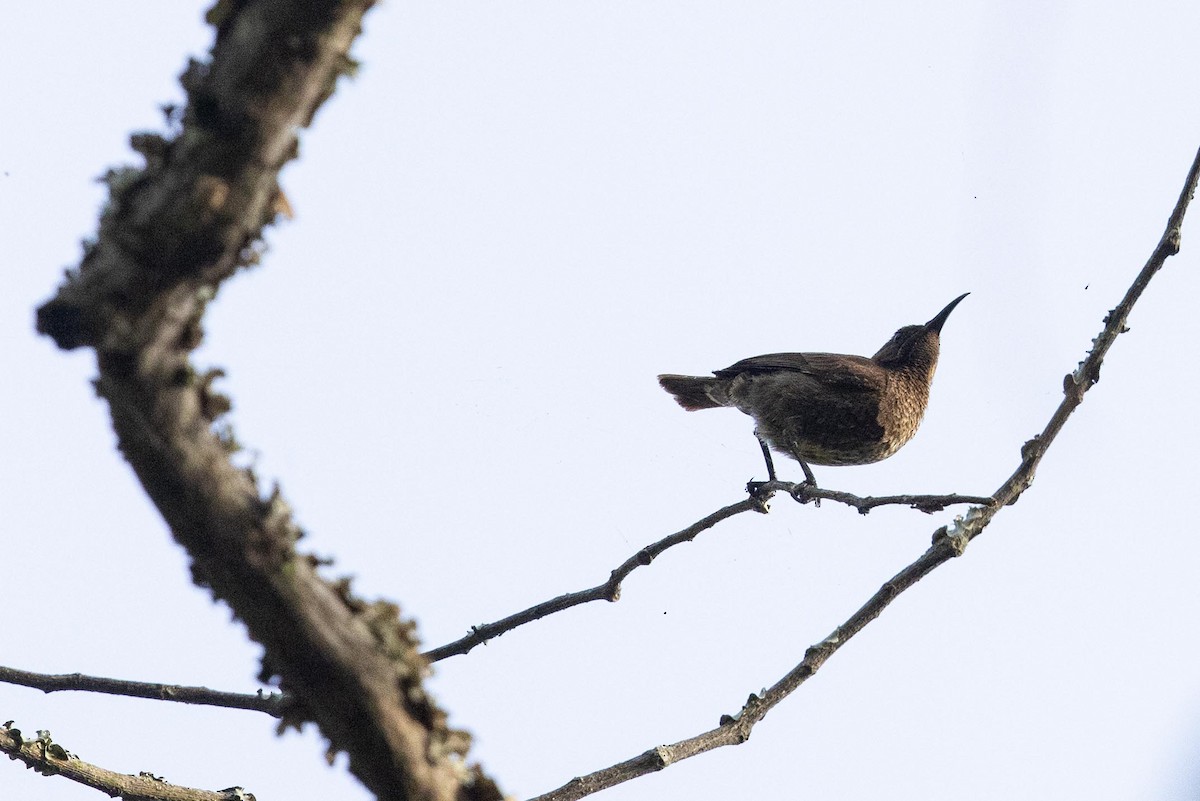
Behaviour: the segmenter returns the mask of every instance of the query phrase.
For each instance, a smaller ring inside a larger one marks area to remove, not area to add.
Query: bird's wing
[[[883,376],[878,366],[867,357],[822,353],[774,353],[744,359],[722,370],[715,371],[715,375],[722,378],[730,378],[743,374],[751,375],[793,371],[806,375],[822,384],[848,391],[878,389]]]

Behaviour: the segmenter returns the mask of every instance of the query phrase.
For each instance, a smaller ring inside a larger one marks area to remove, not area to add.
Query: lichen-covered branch
[[[111,797],[119,797],[127,801],[245,801],[254,797],[238,786],[217,792],[170,784],[161,778],[145,772],[135,775],[118,773],[84,761],[53,741],[48,731],[39,731],[33,738],[28,738],[9,721],[0,726],[0,753],[47,777],[59,776],[100,791]]]
[[[52,299],[38,310],[37,327],[63,348],[93,347],[99,368],[96,390],[108,403],[120,449],[191,560],[194,580],[226,602],[264,649],[263,679],[276,677],[292,701],[284,723],[317,722],[333,752],[347,752],[352,772],[380,799],[497,798],[492,782],[461,766],[469,738],[446,727],[446,716],[421,689],[427,665],[417,650],[411,624],[401,619],[395,606],[356,599],[346,582],[331,582],[318,575],[319,560],[296,549],[300,533],[279,490],[261,495],[254,474],[231,463],[232,438],[213,427],[230,403],[211,389],[214,373],[200,374],[188,359],[200,340],[204,305],[238,268],[255,260],[263,227],[282,205],[277,173],[297,153],[297,131],[308,124],[352,62],[348,53],[372,0],[221,0],[209,14],[218,31],[209,62],[192,62],[181,79],[189,97],[174,138],[135,135],[133,145],[145,158],[144,168],[115,170],[108,175],[110,195],[96,239]]]
[[[1127,314],[1168,257],[1179,251],[1183,219],[1200,179],[1200,155],[1198,151],[1159,244],[1118,305],[1108,314],[1092,348],[1077,369],[1064,378],[1064,398],[1042,432],[1024,444],[1020,465],[993,495],[993,503],[973,507],[950,526],[943,526],[934,533],[932,545],[926,552],[885,583],[867,602],[823,640],[807,649],[801,662],[761,695],[752,694],[736,715],[722,715],[718,727],[670,745],[658,746],[620,763],[571,780],[564,785],[530,801],[575,801],[604,789],[665,768],[674,763],[719,747],[746,742],[754,725],[817,671],[838,649],[884,611],[894,599],[940,565],[962,554],[971,540],[980,534],[1002,508],[1015,502],[1032,483],[1036,467],[1071,413],[1080,405],[1087,390],[1098,381],[1101,363],[1118,335],[1126,331]]]

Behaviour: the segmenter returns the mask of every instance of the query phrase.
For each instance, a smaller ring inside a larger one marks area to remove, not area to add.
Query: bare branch
[[[1006,504],[1014,503],[1022,492],[1032,483],[1037,465],[1069,416],[1082,401],[1085,393],[1099,381],[1101,363],[1118,336],[1129,330],[1126,324],[1130,311],[1153,277],[1163,266],[1167,258],[1179,252],[1183,220],[1200,178],[1200,152],[1191,166],[1183,188],[1159,243],[1120,302],[1104,319],[1105,326],[1093,341],[1093,347],[1073,372],[1066,375],[1063,384],[1064,398],[1043,431],[1025,443],[1022,449],[1022,463],[997,494],[997,499]]]
[[[285,696],[279,693],[264,693],[248,694],[219,691],[204,687],[188,686],[141,682],[92,676],[77,673],[67,674],[41,674],[0,665],[0,682],[30,687],[48,693],[63,691],[82,691],[176,702],[188,704],[213,706],[262,712],[278,718],[283,717],[286,704]]]
[[[675,545],[693,540],[697,535],[728,518],[747,511],[765,512],[768,495],[746,499],[723,508],[680,531],[639,550],[614,570],[607,581],[592,588],[562,595],[494,622],[473,626],[469,634],[458,640],[428,651],[424,655],[429,661],[434,662],[456,655],[465,654],[475,647],[516,627],[587,602],[602,600],[613,602],[619,600],[622,581],[638,567],[647,566],[661,553]]]
[[[1128,330],[1124,326],[1131,308],[1165,260],[1179,251],[1182,222],[1200,176],[1200,151],[1193,162],[1181,194],[1158,246],[1117,307],[1104,320],[1105,325],[1086,358],[1064,381],[1064,398],[1041,434],[1028,441],[1022,449],[1022,463],[997,491],[992,504],[972,507],[949,527],[944,526],[935,531],[930,549],[884,584],[865,604],[823,640],[807,649],[801,662],[761,696],[751,694],[736,716],[722,716],[717,728],[670,745],[656,747],[626,761],[575,779],[531,801],[572,801],[718,747],[746,742],[754,725],[776,705],[813,675],[840,647],[882,613],[893,600],[942,563],[961,555],[971,540],[978,536],[1004,506],[1013,504],[1032,483],[1037,464],[1087,390],[1098,381],[1101,362],[1118,335]]]
[[[49,732],[39,730],[37,738],[27,740],[11,721],[0,726],[0,752],[45,776],[57,775],[100,791],[111,797],[119,796],[126,801],[238,801],[254,798],[239,787],[217,792],[173,785],[146,772],[136,775],[120,774],[81,760],[51,739]]]

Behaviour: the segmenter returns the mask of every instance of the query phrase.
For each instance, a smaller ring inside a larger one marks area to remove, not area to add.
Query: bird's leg
[[[772,457],[767,443],[763,437],[755,430],[755,436],[759,443],[763,454],[768,472],[768,481],[776,481],[776,475]],[[809,468],[805,467],[806,473]]]
[[[751,480],[747,485],[747,491],[751,496],[758,497],[764,485],[777,479],[773,462],[768,445],[756,429],[755,436],[759,443],[763,454],[768,472],[768,482],[763,482]]]
[[[805,462],[797,456],[796,459],[799,463],[805,475],[805,483],[810,485],[815,488],[817,486],[813,472],[806,462]]]
[[[805,481],[797,485],[792,489],[791,494],[795,500],[801,503],[807,503],[809,499],[806,492],[807,489],[816,489],[817,485],[814,474],[808,464],[801,458],[794,443],[790,449],[793,456],[800,465],[805,475]],[[817,497],[814,501],[814,505],[819,506],[821,501]]]

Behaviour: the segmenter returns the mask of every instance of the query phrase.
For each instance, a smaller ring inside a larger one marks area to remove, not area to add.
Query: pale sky
[[[373,10],[354,52],[364,66],[321,111],[282,180],[297,218],[271,230],[264,265],[227,283],[210,311],[199,367],[223,366],[236,429],[266,480],[278,480],[315,552],[333,557],[361,594],[399,602],[430,648],[539,601],[597,584],[634,551],[744,496],[744,482],[764,475],[750,420],[729,409],[686,414],[654,382],[658,372],[703,374],[754,354],[799,350],[872,354],[901,325],[926,321],[959,293],[972,292],[945,324],[941,361],[923,429],[898,455],[874,466],[814,469],[822,486],[859,493],[993,492],[1018,465],[1020,444],[1042,429],[1061,397],[1061,385],[1157,243],[1200,140],[1200,7],[1193,3],[824,3],[391,3]],[[597,795],[605,801],[755,799],[1194,799],[1200,796],[1200,540],[1195,531],[1195,361],[1200,333],[1200,208],[1193,208],[1179,254],[1150,285],[1092,390],[1042,464],[1033,487],[968,549],[901,598],[754,729],[753,738]],[[0,213],[9,280],[0,301],[4,375],[0,508],[7,611],[0,665],[253,691],[259,650],[189,578],[185,559],[116,450],[90,353],[63,354],[33,332],[32,317],[95,228],[104,170],[133,160],[128,134],[162,126],[158,105],[182,99],[175,77],[211,44],[201,4],[73,2],[22,7],[23,22],[0,30]],[[473,756],[516,799],[708,729],[782,675],[925,547],[954,514],[800,506],[777,496],[770,514],[733,519],[632,574],[618,604],[591,604],[530,625],[437,666],[430,686],[456,725],[475,733]],[[276,735],[264,715],[0,685],[0,718],[53,738],[91,763],[214,790],[241,784],[262,799],[367,798],[341,760],[329,769],[315,733]],[[30,801],[100,799],[95,791],[0,764],[0,793]],[[800,479],[799,465],[778,458],[781,477]]]

